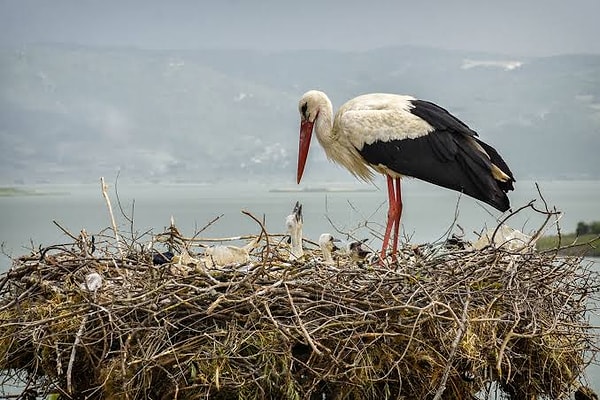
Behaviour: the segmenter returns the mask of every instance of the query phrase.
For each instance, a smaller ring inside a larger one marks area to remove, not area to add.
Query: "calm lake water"
[[[284,219],[291,212],[295,201],[303,203],[304,223],[304,237],[316,241],[321,233],[330,232],[342,239],[347,238],[336,230],[371,240],[370,245],[376,248],[381,245],[368,228],[383,232],[387,211],[385,181],[378,180],[379,187],[352,182],[341,184],[311,182],[311,187],[374,189],[366,192],[318,192],[314,191],[294,192],[273,192],[272,189],[295,188],[293,184],[278,185],[237,183],[229,185],[147,184],[130,185],[119,183],[118,192],[121,204],[127,214],[131,217],[133,204],[134,230],[141,233],[151,230],[157,234],[169,225],[172,215],[181,233],[190,236],[215,218],[223,215],[199,236],[204,237],[225,237],[260,233],[259,225],[240,212],[244,208],[257,217],[265,219],[268,233],[284,233]],[[32,244],[44,246],[72,241],[54,225],[53,220],[76,236],[82,228],[92,234],[110,226],[109,214],[98,183],[86,185],[46,185],[24,188],[34,190],[43,195],[0,197],[0,240],[3,244],[3,251],[13,257],[28,253]],[[444,237],[454,221],[458,203],[457,223],[464,229],[467,239],[476,239],[475,233],[487,227],[494,228],[502,214],[488,206],[456,193],[414,180],[404,180],[403,185],[404,212],[402,222],[403,231],[413,243],[432,242]],[[563,211],[560,223],[562,232],[573,232],[578,221],[600,220],[600,181],[546,181],[538,183],[542,194],[549,207]],[[534,181],[517,182],[515,191],[509,195],[514,210],[535,199],[536,208],[545,209]],[[508,221],[508,225],[528,233],[537,230],[545,217],[529,209],[519,213]],[[108,181],[110,195],[119,228],[123,233],[131,232],[130,224],[120,213],[114,189]],[[589,371],[589,377],[596,391],[600,391],[600,368],[593,366]],[[11,261],[7,255],[0,255],[0,273],[9,268]],[[550,226],[547,233],[554,233],[556,229]]]

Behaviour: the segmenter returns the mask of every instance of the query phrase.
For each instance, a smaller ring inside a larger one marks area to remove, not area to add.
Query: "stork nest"
[[[478,250],[450,249],[445,245],[403,246],[396,262],[383,266],[358,261],[346,255],[337,255],[333,266],[322,263],[316,245],[305,240],[306,254],[302,260],[289,261],[289,248],[280,235],[259,234],[248,263],[209,268],[193,250],[199,239],[185,239],[173,226],[160,236],[177,256],[158,266],[151,247],[157,237],[116,241],[100,232],[92,245],[84,234],[71,243],[43,248],[13,260],[12,268],[0,277],[0,370],[5,370],[5,382],[17,380],[28,390],[41,394],[58,393],[61,398],[118,399],[477,399],[498,391],[513,399],[564,398],[579,386],[596,351],[596,339],[588,322],[592,300],[597,300],[600,280],[580,257],[560,257],[556,251],[537,252],[528,246],[517,252],[491,246]]]

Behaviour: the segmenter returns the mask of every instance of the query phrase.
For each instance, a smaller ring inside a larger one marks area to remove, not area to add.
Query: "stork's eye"
[[[304,117],[307,118],[307,103],[304,103],[301,108],[301,112]]]

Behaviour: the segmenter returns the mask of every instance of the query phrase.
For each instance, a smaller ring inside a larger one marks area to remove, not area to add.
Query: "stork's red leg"
[[[393,213],[394,219],[392,224],[393,226],[393,230],[392,255],[395,261],[396,257],[398,244],[399,234],[400,221],[402,212],[402,207],[401,184],[401,178],[394,178],[395,185],[394,198],[394,208]]]
[[[402,206],[400,182],[400,178],[396,178],[394,179],[389,176],[386,176],[387,180],[388,194],[388,199],[389,205],[387,222],[381,253],[381,261],[385,260],[386,256],[386,253],[393,227],[392,250],[393,257],[395,257],[397,250],[398,235],[400,218],[402,210]]]
[[[395,194],[393,181],[390,176],[386,176],[387,180],[388,198],[388,214],[386,228],[383,241],[380,258],[382,262],[386,257],[386,250],[388,246],[392,227],[394,220],[392,213],[393,204],[395,204]]]

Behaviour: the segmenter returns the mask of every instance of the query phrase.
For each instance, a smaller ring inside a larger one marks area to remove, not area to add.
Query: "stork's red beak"
[[[298,158],[297,175],[297,183],[299,184],[301,180],[305,166],[310,144],[314,122],[310,122],[307,120],[302,120],[300,129],[299,148]]]

